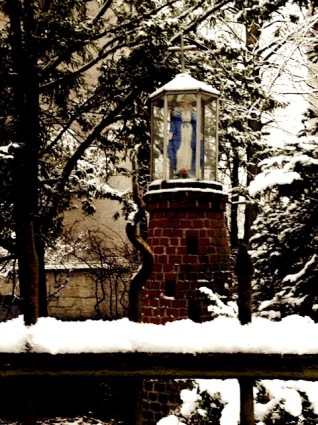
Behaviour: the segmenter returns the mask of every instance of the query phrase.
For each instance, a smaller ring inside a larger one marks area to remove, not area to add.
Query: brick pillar
[[[180,391],[183,389],[188,387],[186,381],[162,380],[144,380],[143,385],[142,412],[142,425],[156,425],[158,421],[169,414],[181,405]]]
[[[228,197],[222,190],[222,186],[215,182],[176,180],[171,182],[152,183],[145,196],[145,200],[149,214],[148,236],[147,241],[154,252],[154,267],[152,275],[145,285],[143,293],[143,322],[160,324],[179,319],[190,318],[197,322],[208,321],[210,317],[206,309],[206,301],[198,292],[199,287],[206,286],[220,293],[231,284],[230,244],[225,219],[225,210]]]

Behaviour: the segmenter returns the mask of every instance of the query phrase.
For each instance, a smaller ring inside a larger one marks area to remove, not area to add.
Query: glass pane
[[[184,93],[186,94],[168,95],[168,102],[169,129],[168,140],[168,157],[170,162],[169,169],[169,178],[179,179],[182,178],[195,178],[195,159],[196,137],[197,114],[196,113],[196,95]]]
[[[217,101],[213,98],[209,103],[205,104],[203,119],[204,151],[204,168],[203,179],[208,180],[217,181],[217,156],[218,154],[217,137],[216,119],[217,115]]]
[[[191,93],[183,93],[181,94],[167,94],[153,103],[152,116],[152,180],[186,179],[195,178],[215,181],[217,177],[217,157],[218,153],[216,120],[217,106],[217,100]],[[200,104],[197,106],[197,97],[201,98]]]
[[[163,163],[164,141],[164,116],[163,101],[161,106],[153,105],[152,114],[152,180],[163,179]]]

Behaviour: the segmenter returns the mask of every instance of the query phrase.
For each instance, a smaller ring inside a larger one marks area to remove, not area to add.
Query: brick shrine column
[[[223,192],[221,184],[214,182],[189,180],[183,179],[166,182],[154,182],[150,184],[149,189],[144,198],[149,212],[148,236],[147,241],[154,253],[154,268],[151,276],[144,286],[143,295],[143,322],[161,324],[175,320],[189,318],[198,322],[209,320],[210,316],[200,296],[198,288],[205,286],[210,288],[219,293],[223,293],[231,284],[231,269],[229,237],[226,224],[225,211],[228,198],[227,193]]]

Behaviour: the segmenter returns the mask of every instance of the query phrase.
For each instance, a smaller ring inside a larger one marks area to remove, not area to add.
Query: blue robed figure
[[[178,96],[179,103],[181,101],[181,106],[173,111],[171,115],[171,122],[169,136],[168,155],[172,165],[173,171],[176,175],[187,177],[194,177],[195,173],[196,143],[196,123],[197,121],[195,112],[192,110],[191,99],[192,96],[187,94]],[[203,143],[201,147],[203,149]]]

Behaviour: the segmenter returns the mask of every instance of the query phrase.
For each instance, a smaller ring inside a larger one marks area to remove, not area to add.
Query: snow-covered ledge
[[[187,320],[183,320],[160,325],[132,323],[126,319],[109,322],[100,321],[64,322],[51,318],[41,318],[35,326],[28,327],[24,326],[22,317],[0,324],[0,376],[58,374],[94,375],[190,378],[190,377],[221,378],[240,377],[247,376],[256,378],[305,379],[318,380],[318,338],[316,338],[318,326],[308,318],[291,316],[279,322],[274,322],[260,318],[254,318],[252,324],[241,326],[237,319],[221,317],[213,321],[200,324]]]
[[[0,324],[0,352],[13,353],[33,352],[38,353],[60,354],[97,353],[124,353],[128,352],[153,353],[230,353],[297,354],[318,354],[318,324],[314,323],[310,318],[293,315],[285,318],[278,322],[258,317],[253,318],[252,323],[242,326],[236,318],[220,317],[209,322],[197,323],[187,319],[168,323],[164,325],[145,324],[130,322],[127,318],[114,321],[104,321],[94,320],[67,322],[51,318],[40,318],[35,325],[28,327],[24,325],[22,316]]]

